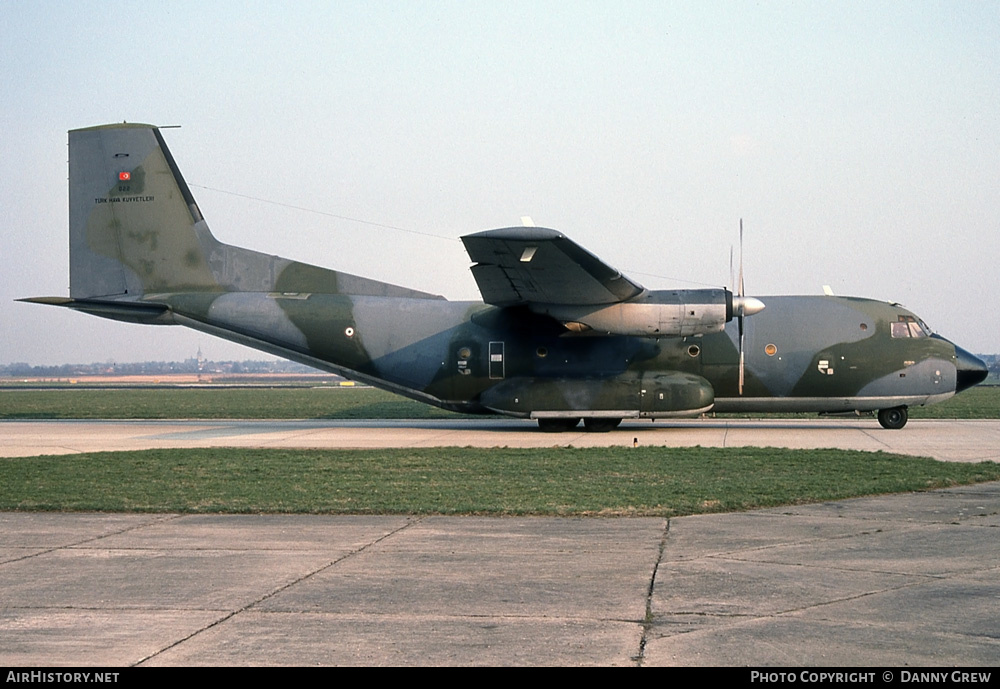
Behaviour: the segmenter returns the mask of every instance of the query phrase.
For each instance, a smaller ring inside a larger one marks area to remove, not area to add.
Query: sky
[[[1000,270],[1000,2],[934,2],[587,2],[360,1],[316,2],[67,2],[7,0],[0,9],[0,361],[48,364],[186,359],[200,348],[209,360],[272,358],[183,328],[129,325],[14,299],[68,294],[66,131],[119,120],[181,126],[163,133],[215,236],[226,242],[463,300],[479,298],[459,236],[532,218],[536,225],[557,229],[650,289],[730,286],[730,256],[743,218],[745,291],[750,295],[837,293],[903,303],[941,334],[974,353],[1000,353],[1000,319],[996,307]]]

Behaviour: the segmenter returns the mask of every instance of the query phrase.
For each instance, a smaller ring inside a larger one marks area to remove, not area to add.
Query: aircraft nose
[[[956,364],[957,375],[956,376],[956,394],[981,382],[988,376],[988,370],[984,362],[961,347],[955,346]]]

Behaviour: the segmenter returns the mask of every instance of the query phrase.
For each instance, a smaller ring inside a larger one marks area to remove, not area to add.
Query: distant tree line
[[[68,364],[35,366],[21,362],[0,365],[0,377],[68,377],[92,375],[137,375],[246,373],[251,374],[274,373],[289,373],[293,374],[316,373],[317,369],[301,364],[285,360],[267,361],[228,361],[218,362],[195,359],[188,359],[181,362],[154,362],[122,363],[108,362],[85,364]]]

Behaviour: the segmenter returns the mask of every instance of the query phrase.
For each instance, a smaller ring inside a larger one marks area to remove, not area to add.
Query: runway
[[[821,418],[812,420],[729,420],[703,419],[663,422],[627,422],[611,433],[587,433],[582,428],[566,433],[541,433],[534,422],[508,419],[403,420],[338,421],[324,420],[276,421],[101,421],[79,420],[55,421],[0,421],[0,458],[116,450],[207,447],[304,448],[464,447],[550,447],[554,445],[582,447],[633,445],[672,447],[780,447],[801,449],[832,448],[893,452],[907,455],[928,456],[945,461],[1000,461],[1000,420],[913,420],[902,430],[884,430],[874,420]]]
[[[8,666],[347,665],[904,666],[952,665],[993,666],[1000,662],[1000,483],[763,510],[748,513],[683,517],[596,519],[282,515],[191,515],[0,513],[0,664]],[[618,443],[846,447],[927,455],[954,461],[998,459],[1000,421],[912,421],[903,431],[885,431],[872,421],[826,419],[814,421],[698,421],[651,425],[627,424],[612,434],[543,434],[520,422],[3,422],[0,427],[4,456],[146,447],[242,446],[277,447],[613,445]]]

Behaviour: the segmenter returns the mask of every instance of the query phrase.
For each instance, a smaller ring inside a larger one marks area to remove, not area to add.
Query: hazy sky
[[[1000,260],[1000,3],[992,2],[532,2],[46,2],[0,2],[0,362],[46,363],[183,359],[201,348],[209,359],[268,357],[182,328],[127,325],[48,307],[13,302],[17,297],[68,295],[66,130],[120,120],[179,126],[164,135],[215,236],[224,241],[461,299],[479,298],[459,235],[534,218],[535,224],[560,230],[633,278],[652,288],[728,285],[730,252],[744,218],[746,287],[750,295],[820,293],[827,283],[839,294],[902,302],[945,336],[976,353],[1000,352]]]

